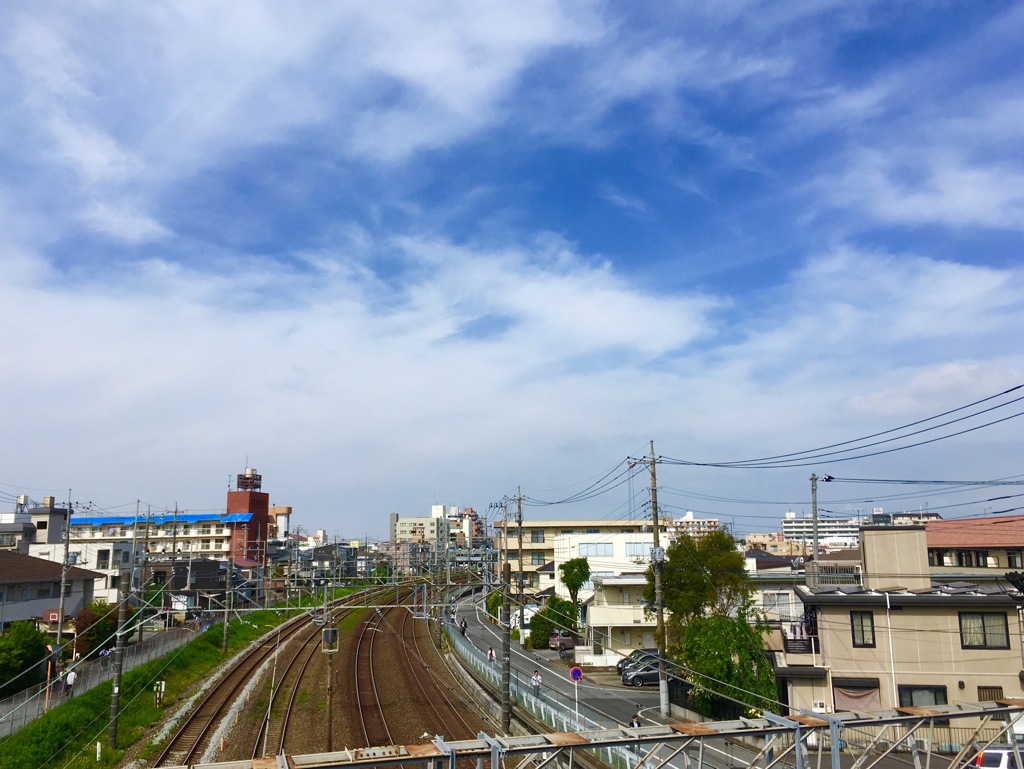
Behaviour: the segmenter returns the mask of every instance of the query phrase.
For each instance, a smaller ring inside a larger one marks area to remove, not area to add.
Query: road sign
[[[570,669],[570,676],[573,681],[579,681],[583,676],[583,672],[581,668],[577,666],[575,666]]]

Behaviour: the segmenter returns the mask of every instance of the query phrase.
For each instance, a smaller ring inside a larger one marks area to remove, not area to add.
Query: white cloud
[[[852,156],[846,169],[840,176],[820,181],[819,186],[828,196],[834,206],[860,208],[879,222],[906,224],[932,224],[956,227],[984,227],[1012,230],[1024,230],[1024,172],[1010,164],[981,161],[973,163],[952,149],[921,153],[905,146],[901,152],[862,151]]]
[[[97,201],[82,213],[82,219],[91,230],[106,234],[132,244],[145,243],[168,235],[168,230],[151,217],[127,205],[109,204]]]

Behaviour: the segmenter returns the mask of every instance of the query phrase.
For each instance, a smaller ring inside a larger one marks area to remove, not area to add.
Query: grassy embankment
[[[236,618],[229,623],[227,654],[222,653],[223,623],[213,625],[191,642],[160,659],[154,660],[128,672],[122,678],[116,749],[108,745],[112,683],[106,682],[65,702],[0,742],[0,768],[14,769],[114,769],[128,748],[141,739],[179,699],[231,657],[254,640],[295,614],[297,608],[293,605],[288,611],[263,610],[246,615],[244,622]],[[165,682],[164,709],[156,708],[153,685],[160,680]],[[101,758],[96,760],[96,742],[101,743]],[[352,591],[337,592],[337,598]]]

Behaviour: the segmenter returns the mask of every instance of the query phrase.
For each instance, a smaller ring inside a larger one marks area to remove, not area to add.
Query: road
[[[541,672],[545,688],[552,688],[570,701],[578,695],[580,703],[600,712],[619,723],[627,724],[633,715],[638,713],[644,725],[663,721],[658,715],[659,699],[657,687],[629,687],[622,685],[615,671],[584,671],[584,678],[577,686],[570,678],[571,663],[559,659],[556,651],[545,649],[529,650],[514,641],[511,646],[511,666],[528,678],[536,669]],[[457,619],[467,621],[467,638],[484,653],[491,646],[499,654],[501,647],[501,627],[492,623],[480,604],[478,596],[465,599],[456,606]]]

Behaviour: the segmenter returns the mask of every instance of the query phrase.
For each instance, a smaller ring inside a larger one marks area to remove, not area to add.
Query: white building
[[[674,538],[679,535],[686,534],[695,539],[699,539],[710,533],[720,529],[719,518],[696,518],[693,511],[688,511],[683,517],[675,519],[666,527],[670,538]]]
[[[868,516],[856,516],[841,519],[831,518],[824,518],[819,515],[817,526],[819,547],[830,549],[846,549],[859,547],[859,530],[872,522]],[[810,546],[814,538],[814,521],[811,513],[798,517],[796,512],[789,511],[785,513],[782,523],[783,539],[793,541],[797,541]]]

